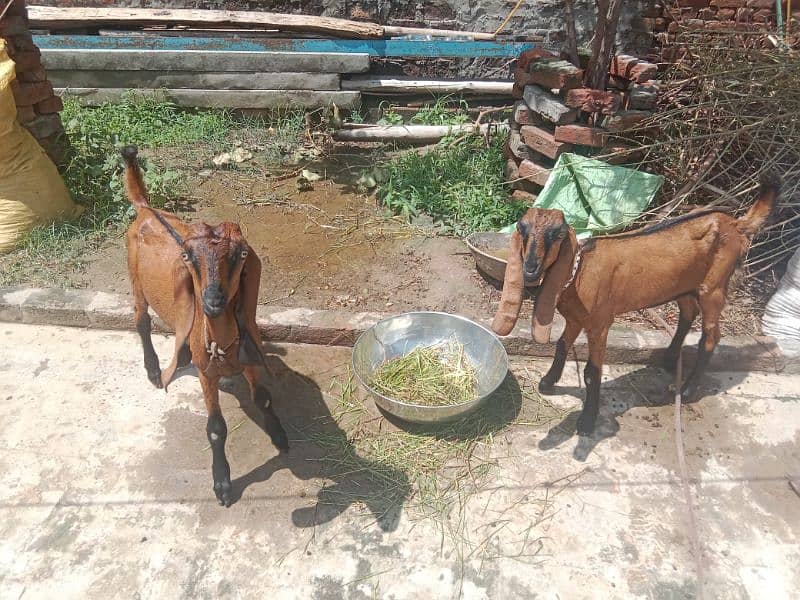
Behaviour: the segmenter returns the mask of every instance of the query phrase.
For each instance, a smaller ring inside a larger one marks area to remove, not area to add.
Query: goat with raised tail
[[[500,335],[508,335],[518,319],[525,285],[541,282],[535,303],[532,322],[533,336],[537,343],[548,343],[556,307],[566,320],[565,330],[557,343],[553,364],[540,383],[540,391],[549,392],[561,377],[568,351],[581,331],[586,330],[589,355],[584,372],[586,399],[577,424],[578,435],[592,435],[598,414],[601,375],[609,329],[616,315],[676,300],[680,313],[677,330],[664,356],[664,367],[673,372],[686,335],[698,314],[702,314],[702,332],[695,366],[681,388],[683,399],[692,398],[720,337],[719,318],[726,301],[728,282],[738,262],[748,252],[752,238],[771,216],[780,187],[780,179],[766,176],[761,181],[757,199],[745,215],[737,219],[719,210],[709,209],[693,212],[665,222],[627,233],[594,238],[581,245],[560,211],[532,208],[520,220],[512,236],[501,301],[493,323],[493,330]]]
[[[230,506],[232,499],[230,468],[225,455],[227,428],[219,405],[219,379],[242,373],[248,383],[252,399],[263,415],[265,428],[275,446],[282,451],[288,451],[287,436],[272,407],[269,392],[260,384],[266,369],[255,318],[262,263],[243,236],[238,224],[226,223],[213,227],[203,223],[188,225],[171,213],[150,208],[134,145],[121,150],[125,163],[125,186],[128,198],[138,213],[126,234],[129,273],[135,304],[135,322],[144,349],[144,364],[149,380],[157,387],[166,389],[178,368],[191,362],[196,367],[208,413],[207,434],[212,451],[212,471],[214,492],[221,505]],[[175,352],[167,368],[162,372],[151,339],[151,321],[148,311],[149,305],[175,332]]]

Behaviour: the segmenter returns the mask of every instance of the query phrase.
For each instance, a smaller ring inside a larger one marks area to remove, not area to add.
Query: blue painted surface
[[[534,43],[518,42],[504,42],[436,40],[350,40],[326,39],[256,39],[172,37],[65,35],[33,36],[35,44],[41,49],[114,49],[246,51],[267,51],[364,53],[378,57],[491,57],[514,58],[524,51],[535,47]]]

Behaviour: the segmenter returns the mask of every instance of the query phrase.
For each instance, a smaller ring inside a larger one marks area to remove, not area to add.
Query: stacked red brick
[[[617,55],[611,62],[609,87],[605,90],[595,90],[583,87],[584,70],[544,50],[535,49],[524,53],[518,59],[515,74],[514,94],[518,99],[511,118],[511,130],[505,150],[507,162],[507,178],[515,189],[535,193],[543,186],[560,154],[570,152],[588,156],[616,153],[610,162],[623,162],[632,158],[615,138],[617,134],[635,126],[649,116],[656,103],[659,85],[653,80],[658,69],[655,65],[627,55]]]
[[[0,37],[5,40],[8,52],[16,67],[16,80],[13,84],[13,91],[17,107],[18,121],[23,124],[40,143],[54,162],[59,163],[63,156],[64,144],[63,127],[59,112],[64,108],[61,99],[56,96],[42,64],[40,51],[34,44],[29,30],[24,0],[15,0],[0,23]]]
[[[682,27],[690,31],[701,32],[765,32],[774,33],[777,25],[777,13],[775,0],[677,0],[677,2],[665,2],[645,9],[638,25],[641,30],[653,34],[657,43],[652,56],[652,60],[674,61],[680,56],[682,49],[675,45],[677,33]],[[783,22],[792,21],[792,31],[800,27],[800,2],[793,3],[790,16],[786,14],[787,4],[785,0],[782,3]]]

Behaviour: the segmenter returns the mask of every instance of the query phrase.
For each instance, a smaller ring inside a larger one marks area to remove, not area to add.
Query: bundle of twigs
[[[682,31],[675,40],[685,54],[665,70],[659,110],[630,135],[645,151],[646,169],[666,175],[659,205],[647,216],[661,219],[701,207],[714,206],[741,213],[752,203],[759,173],[766,170],[776,171],[784,180],[780,210],[775,223],[755,242],[746,262],[748,276],[754,276],[781,267],[800,245],[800,94],[800,53],[787,47],[777,48],[756,42],[752,33],[713,34]]]

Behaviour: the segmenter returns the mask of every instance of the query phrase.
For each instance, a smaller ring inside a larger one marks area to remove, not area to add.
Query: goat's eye
[[[242,250],[240,254],[241,258],[243,259],[247,258],[248,254],[248,251],[246,250]]]
[[[189,260],[189,256],[188,252],[185,252],[185,251],[181,253],[181,258],[183,261],[188,262]]]

